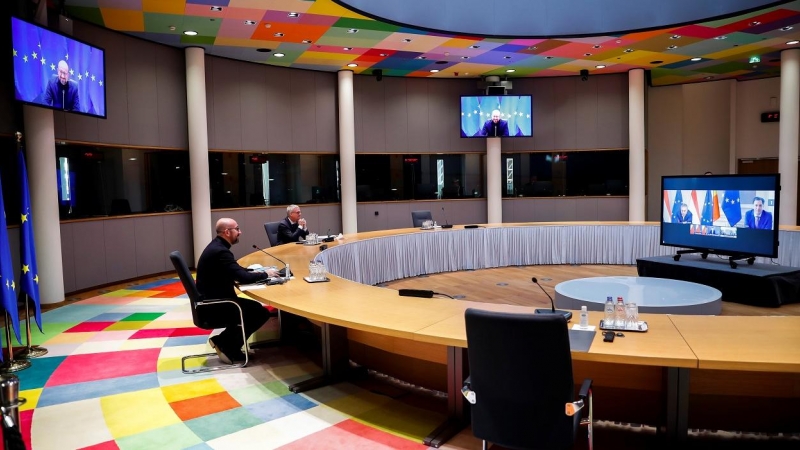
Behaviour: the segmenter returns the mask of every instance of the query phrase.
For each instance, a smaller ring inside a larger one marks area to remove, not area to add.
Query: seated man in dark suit
[[[232,245],[238,243],[241,231],[235,220],[228,218],[223,218],[216,223],[216,236],[206,247],[198,260],[196,278],[196,286],[203,299],[228,299],[237,303],[242,310],[244,332],[248,337],[262,326],[269,318],[268,310],[259,302],[237,297],[234,288],[234,282],[245,284],[258,282],[279,274],[273,269],[269,269],[265,272],[251,272],[239,265],[230,249]],[[241,349],[244,345],[239,327],[239,310],[230,304],[203,306],[202,313],[217,316],[225,316],[230,325],[222,333],[209,339],[210,345],[217,353],[221,361],[230,364],[237,361],[243,361],[245,356]]]
[[[509,136],[508,122],[504,120],[500,119],[501,114],[499,110],[492,111],[491,119],[486,121],[481,130],[480,135],[492,137]]]
[[[70,80],[69,65],[63,60],[58,62],[58,70],[57,68],[58,77],[49,81],[44,94],[44,99],[45,103],[59,109],[67,111],[76,111],[80,109],[80,102],[77,82]]]
[[[772,230],[772,214],[764,210],[763,207],[765,200],[760,197],[754,197],[753,204],[753,209],[746,212],[745,217],[745,225],[747,228]]]
[[[693,217],[691,211],[688,210],[688,206],[686,203],[682,203],[680,207],[680,213],[673,215],[673,223],[692,223],[692,219]]]
[[[301,217],[301,211],[299,206],[295,205],[289,205],[287,208],[287,217],[279,223],[278,230],[278,241],[279,245],[294,242],[298,242],[301,238],[305,238],[308,234],[308,227],[305,219]]]

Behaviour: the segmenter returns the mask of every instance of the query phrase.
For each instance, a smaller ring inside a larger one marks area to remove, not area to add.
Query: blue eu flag
[[[4,202],[2,192],[2,184],[0,181],[0,302],[3,309],[7,312],[9,316],[18,341],[20,341],[20,333],[17,301],[16,301],[14,277],[8,236]],[[2,352],[0,352],[0,360],[2,360]]]
[[[740,192],[736,190],[734,191],[725,191],[725,200],[722,209],[730,226],[735,226],[742,218],[740,202]]]
[[[713,225],[713,202],[712,195],[710,190],[708,190],[704,200],[703,207],[701,217],[701,225],[705,225],[709,226]]]
[[[41,306],[40,306],[38,266],[36,260],[33,226],[33,218],[31,212],[27,173],[25,161],[23,153],[21,149],[18,153],[18,169],[21,182],[21,193],[22,197],[21,204],[20,245],[21,266],[20,279],[20,288],[21,292],[27,294],[29,298],[33,301],[35,308],[35,318],[41,332],[42,331]]]
[[[672,210],[672,223],[680,222],[680,218],[681,204],[683,203],[681,190],[677,190],[674,200]]]

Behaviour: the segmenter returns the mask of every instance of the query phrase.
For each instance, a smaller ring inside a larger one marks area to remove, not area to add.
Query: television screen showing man
[[[689,211],[687,203],[681,203],[680,208],[680,212],[673,217],[673,223],[692,223],[692,215],[691,211]]]
[[[753,209],[746,212],[745,217],[745,225],[747,228],[758,229],[763,229],[772,230],[772,214],[769,212],[764,210],[764,204],[765,200],[763,198],[756,196],[753,201]]]
[[[481,131],[481,135],[485,136],[494,137],[509,136],[508,121],[501,119],[501,112],[496,109],[492,111],[491,118],[485,122]]]
[[[80,111],[80,102],[77,82],[70,79],[69,65],[65,60],[60,60],[57,66],[57,77],[50,80],[45,90],[44,99],[45,103],[59,109],[66,111]]]

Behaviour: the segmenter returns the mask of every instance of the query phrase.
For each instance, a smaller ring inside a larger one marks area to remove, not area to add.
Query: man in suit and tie
[[[680,207],[680,213],[673,217],[673,223],[692,223],[692,213],[688,209],[688,204],[682,203]]]
[[[278,243],[280,245],[292,242],[298,242],[301,238],[305,238],[308,234],[308,227],[305,219],[301,217],[301,211],[299,206],[295,205],[289,205],[287,208],[287,217],[279,223],[278,230]]]
[[[747,228],[772,230],[772,214],[763,210],[764,199],[760,197],[754,197],[752,210],[746,212],[745,219],[745,225]]]
[[[498,110],[493,110],[492,112],[491,119],[486,121],[480,132],[481,136],[497,137],[504,136],[509,136],[508,122],[500,118],[502,113]]]

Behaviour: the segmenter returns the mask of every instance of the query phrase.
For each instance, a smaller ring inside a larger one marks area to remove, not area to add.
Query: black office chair
[[[202,315],[202,307],[215,304],[228,303],[233,304],[239,311],[239,326],[243,321],[242,310],[236,302],[225,299],[202,299],[189,269],[180,252],[174,250],[170,255],[170,259],[177,272],[183,286],[189,296],[192,315],[194,325],[199,328],[209,330],[229,327],[230,323],[212,315]],[[207,372],[217,370],[242,367],[246,366],[249,360],[249,349],[243,326],[241,327],[243,342],[245,342],[245,361],[229,365],[219,365],[205,366],[195,369],[187,370],[186,361],[190,359],[216,357],[216,352],[186,356],[181,359],[182,372],[188,374]]]
[[[491,442],[510,449],[555,448],[572,448],[581,423],[587,424],[589,448],[593,447],[592,425],[591,380],[585,380],[581,388],[578,401],[574,401],[574,385],[567,323],[563,316],[547,314],[514,314],[471,309],[465,311],[470,376],[461,390],[471,404],[472,430],[475,437],[483,440],[483,450]],[[575,414],[585,406],[588,411],[588,419],[581,421],[580,414]]]
[[[433,220],[430,210],[419,210],[417,211],[412,211],[411,214],[412,218],[413,226],[418,228],[423,226],[423,222],[427,220]]]
[[[268,222],[263,224],[271,247],[275,247],[275,246],[279,245],[278,240],[278,231],[280,222]]]

